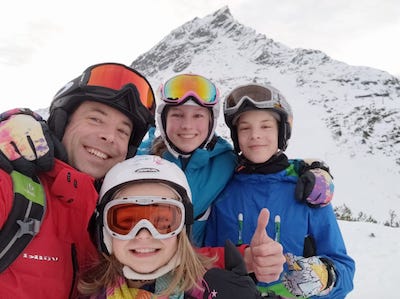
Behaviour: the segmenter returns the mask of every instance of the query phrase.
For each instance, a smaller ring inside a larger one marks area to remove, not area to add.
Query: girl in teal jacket
[[[192,74],[182,74],[171,78],[161,86],[156,111],[156,122],[161,136],[154,140],[151,152],[177,164],[187,176],[193,196],[194,216],[195,220],[192,230],[193,243],[197,246],[203,246],[205,224],[208,216],[207,211],[211,204],[230,179],[233,173],[236,162],[236,157],[230,144],[224,139],[216,135],[215,131],[220,109],[220,105],[217,89],[213,83],[204,77]]]

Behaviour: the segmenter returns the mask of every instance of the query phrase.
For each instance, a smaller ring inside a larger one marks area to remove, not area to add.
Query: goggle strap
[[[194,216],[193,204],[190,202],[184,201],[183,204],[185,208],[185,225],[193,225],[194,221]]]

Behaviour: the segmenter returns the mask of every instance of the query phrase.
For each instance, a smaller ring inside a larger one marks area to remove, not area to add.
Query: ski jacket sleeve
[[[11,210],[14,196],[12,188],[12,181],[10,175],[6,172],[0,169],[0,229],[1,229],[7,218],[9,213]]]

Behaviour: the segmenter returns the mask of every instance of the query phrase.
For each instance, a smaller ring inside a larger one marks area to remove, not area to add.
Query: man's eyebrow
[[[101,114],[104,116],[108,116],[108,113],[102,109],[97,107],[92,107],[94,108],[91,108],[89,112],[91,111],[100,113]],[[131,129],[133,129],[134,125],[133,121],[122,120],[124,121],[122,123],[127,126]]]

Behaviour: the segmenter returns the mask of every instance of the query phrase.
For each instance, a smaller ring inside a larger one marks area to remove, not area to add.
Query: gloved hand
[[[334,268],[332,263],[326,259],[320,258],[317,256],[307,258],[287,253],[286,256],[289,271],[283,275],[282,282],[287,289],[295,296],[302,296],[306,297],[327,295],[332,288],[336,280]]]
[[[324,206],[330,203],[333,197],[334,189],[333,179],[329,172],[329,168],[322,162],[315,161],[310,165],[304,167],[300,175],[296,186],[295,195],[296,199],[300,201],[306,202],[309,206],[313,207],[317,207]]]
[[[258,299],[263,297],[257,289],[256,285],[252,278],[247,274],[247,270],[243,258],[231,241],[227,240],[225,246],[225,269],[213,268],[207,271],[204,276],[203,279],[204,292],[203,299],[210,299],[214,298],[223,299],[244,299],[242,298],[251,299]]]
[[[14,109],[0,114],[0,168],[8,172],[16,170],[30,177],[36,172],[45,171],[52,169],[54,163],[55,151],[62,159],[66,156],[64,148],[58,140],[52,136],[45,121],[36,113],[28,109]]]

